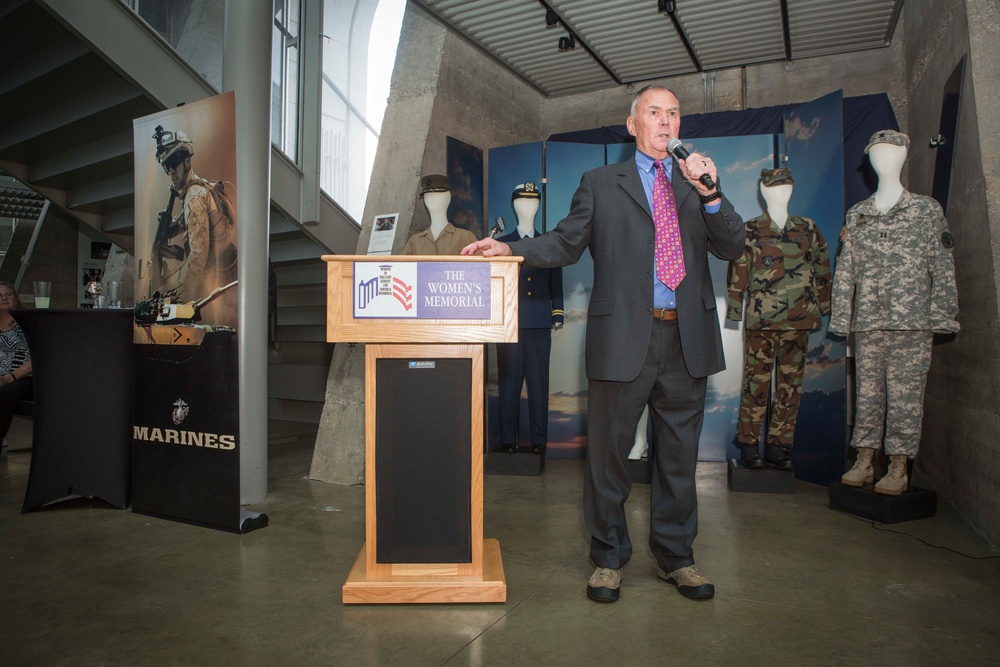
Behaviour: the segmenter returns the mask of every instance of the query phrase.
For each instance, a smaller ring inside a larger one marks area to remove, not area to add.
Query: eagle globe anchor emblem
[[[175,406],[171,414],[172,420],[175,425],[180,425],[184,420],[188,414],[190,409],[188,404],[182,399],[179,399],[172,404]]]

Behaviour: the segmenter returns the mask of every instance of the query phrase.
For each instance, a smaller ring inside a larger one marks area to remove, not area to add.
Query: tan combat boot
[[[901,494],[906,491],[908,487],[907,464],[907,457],[904,455],[892,455],[890,458],[890,465],[887,473],[874,487],[875,492],[883,494],[896,496]]]
[[[859,487],[872,482],[874,478],[874,472],[872,464],[873,457],[875,450],[870,448],[858,448],[856,461],[851,469],[842,476],[841,483],[846,486]]]

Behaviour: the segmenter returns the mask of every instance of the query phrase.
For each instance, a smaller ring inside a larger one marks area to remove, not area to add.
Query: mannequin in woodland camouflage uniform
[[[743,257],[730,263],[728,318],[735,321],[744,320],[745,355],[743,391],[736,440],[741,450],[741,462],[744,468],[759,469],[765,467],[758,450],[763,422],[770,406],[765,457],[767,464],[782,470],[793,470],[791,456],[809,334],[821,328],[821,315],[830,313],[830,264],[826,243],[816,224],[809,218],[788,215],[787,205],[793,190],[792,172],[786,168],[761,170],[761,192],[767,204],[767,212],[746,222],[746,249]],[[771,395],[772,371],[776,373],[773,401]]]

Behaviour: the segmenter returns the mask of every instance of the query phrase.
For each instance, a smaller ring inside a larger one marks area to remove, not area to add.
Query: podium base
[[[935,491],[915,488],[898,496],[890,496],[874,492],[871,487],[853,487],[834,482],[829,488],[829,508],[874,521],[887,524],[932,517],[936,516],[936,495]]]
[[[447,603],[502,603],[506,601],[506,583],[499,544],[496,539],[483,539],[483,574],[481,579],[475,577],[442,575],[405,576],[368,580],[366,569],[366,545],[363,545],[342,589],[342,600],[344,604],[424,604]]]
[[[540,476],[545,464],[545,456],[527,452],[506,453],[498,451],[486,453],[484,463],[484,473],[488,475],[533,476]]]
[[[794,470],[782,471],[771,468],[757,470],[745,469],[737,459],[729,459],[727,468],[727,475],[729,490],[735,492],[794,494],[795,484]]]

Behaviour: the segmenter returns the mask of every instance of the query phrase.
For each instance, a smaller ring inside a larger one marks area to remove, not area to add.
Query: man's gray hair
[[[652,90],[659,90],[668,92],[676,98],[676,94],[672,90],[665,86],[660,84],[651,84],[643,87],[638,91],[635,94],[632,101],[630,109],[630,116],[635,116],[637,105],[640,98],[646,93]]]

